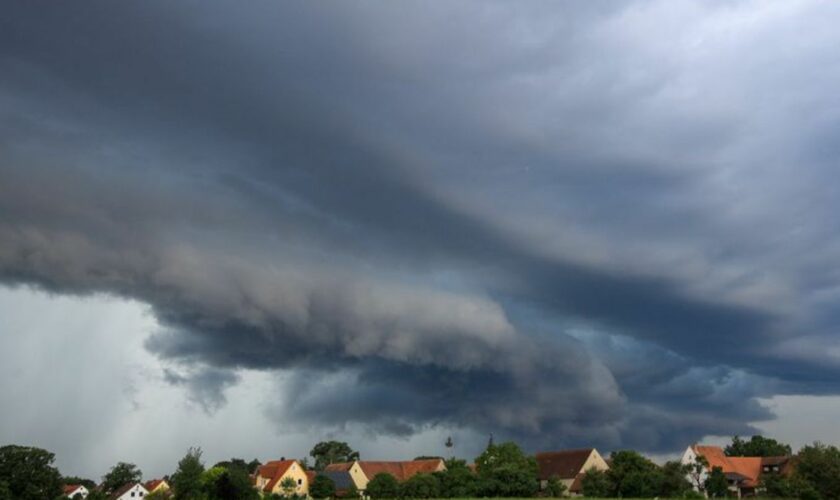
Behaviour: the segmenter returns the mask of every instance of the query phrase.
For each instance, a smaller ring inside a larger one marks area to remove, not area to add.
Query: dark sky
[[[748,434],[775,414],[759,399],[782,395],[824,396],[840,394],[838,184],[835,180],[840,122],[837,5],[816,2],[666,2],[372,2],[338,3],[105,2],[69,3],[9,2],[0,18],[0,284],[33,286],[58,295],[117,297],[147,306],[158,325],[142,344],[164,367],[158,375],[211,416],[229,405],[226,394],[254,369],[307,389],[280,393],[267,413],[276,422],[306,422],[314,434],[350,427],[372,434],[408,438],[439,427],[518,441],[530,450],[582,445],[668,453],[709,435]],[[0,337],[9,347],[22,331],[0,327]],[[0,425],[14,437],[13,419],[2,412]]]

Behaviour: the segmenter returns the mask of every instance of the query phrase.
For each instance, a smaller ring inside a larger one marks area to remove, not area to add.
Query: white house
[[[72,499],[78,496],[82,498],[86,498],[89,494],[89,490],[85,486],[81,485],[65,485],[63,489],[65,496]]]
[[[132,483],[134,484],[129,484],[119,489],[110,496],[110,500],[135,500],[144,497],[149,494],[148,490],[140,483]]]

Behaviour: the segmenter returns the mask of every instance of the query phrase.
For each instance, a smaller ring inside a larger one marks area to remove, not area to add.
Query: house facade
[[[158,492],[163,493],[169,492],[171,490],[170,486],[166,480],[162,479],[155,479],[149,481],[144,484],[144,486],[150,494]]]
[[[322,473],[331,479],[335,483],[337,491],[343,493],[353,487],[361,492],[365,490],[369,479],[363,471],[358,461],[338,463],[327,465]]]
[[[681,460],[682,464],[694,464],[698,456],[704,457],[708,463],[697,477],[688,477],[695,489],[698,489],[697,480],[702,484],[707,478],[712,469],[719,467],[727,479],[729,490],[738,497],[755,496],[760,488],[760,482],[762,474],[777,474],[786,475],[790,473],[792,468],[791,457],[784,456],[770,457],[734,457],[726,456],[722,448],[715,446],[693,444],[686,449]]]
[[[259,467],[255,475],[254,480],[255,487],[260,491],[264,493],[277,493],[282,495],[288,492],[284,490],[283,485],[285,479],[290,478],[293,483],[293,488],[288,493],[293,493],[301,496],[308,495],[309,489],[309,480],[306,472],[296,460],[278,460],[276,461],[270,461]]]
[[[556,477],[561,483],[565,485],[569,494],[575,496],[583,494],[581,480],[585,472],[591,469],[602,471],[608,470],[609,466],[596,449],[591,448],[555,451],[537,452],[536,457],[538,469],[538,478],[541,490],[545,490],[551,477]]]
[[[141,483],[132,483],[124,486],[113,493],[109,498],[111,500],[135,500],[147,496],[149,492]]]
[[[332,478],[336,485],[348,485],[348,482],[353,484],[358,491],[365,492],[369,481],[379,473],[388,473],[400,482],[403,482],[417,474],[438,472],[447,470],[443,459],[425,459],[423,460],[399,461],[358,461],[330,464],[325,468],[324,473]]]
[[[76,498],[77,496],[81,498],[85,498],[89,495],[89,490],[85,486],[81,485],[65,485],[63,488],[63,496],[70,498]]]

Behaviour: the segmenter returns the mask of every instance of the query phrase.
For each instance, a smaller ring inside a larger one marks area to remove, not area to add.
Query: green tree
[[[606,473],[593,467],[584,472],[581,482],[582,493],[586,497],[604,498],[610,495],[611,485]]]
[[[712,469],[704,483],[705,490],[709,497],[716,498],[722,498],[727,496],[728,490],[728,482],[721,468],[716,466],[712,468]]]
[[[484,496],[527,497],[534,496],[538,490],[537,475],[537,465],[534,457],[526,456],[514,442],[506,442],[501,444],[488,444],[487,449],[475,460],[478,474],[478,493]]]
[[[203,474],[202,479],[203,489],[208,500],[255,500],[259,498],[259,494],[252,484],[246,468],[243,468],[241,464],[232,464],[228,467],[220,466],[216,466],[210,469]]]
[[[565,493],[567,489],[566,485],[560,480],[558,476],[554,475],[555,476],[551,476],[547,482],[546,492],[549,497],[557,498],[562,497]]]
[[[3,480],[0,480],[0,500],[12,500],[11,492],[7,482]]]
[[[792,454],[791,446],[779,442],[774,439],[764,437],[760,435],[754,435],[747,442],[738,436],[734,436],[730,445],[725,446],[724,453],[728,456],[765,457],[770,456],[788,456]]]
[[[94,489],[96,490],[91,490],[85,500],[108,500],[108,495],[103,491],[99,489]]]
[[[309,494],[316,499],[325,499],[334,497],[336,493],[336,489],[334,481],[327,476],[320,474],[315,477],[315,478],[309,488]]]
[[[795,476],[798,481],[798,490],[807,491],[809,485],[824,499],[840,499],[840,449],[817,442],[812,445],[803,447],[798,454]]]
[[[280,481],[280,486],[283,491],[285,497],[289,498],[294,494],[297,484],[292,477],[286,477]]]
[[[399,494],[399,485],[396,479],[393,475],[386,473],[378,473],[368,483],[366,490],[366,494],[373,499],[390,499],[397,498]]]
[[[436,498],[440,497],[440,484],[439,480],[435,475],[426,473],[419,473],[411,477],[401,485],[400,490],[402,498],[414,498],[421,499]]]
[[[93,480],[76,476],[63,476],[62,479],[62,485],[81,485],[85,486],[89,490],[96,488],[96,484]]]
[[[693,487],[699,492],[704,491],[704,477],[709,465],[708,461],[703,455],[696,455],[694,461],[686,465],[687,475]]]
[[[659,496],[669,498],[680,497],[684,496],[687,492],[692,490],[692,485],[686,478],[690,468],[678,461],[669,461],[664,464],[661,469],[661,483],[659,492]]]
[[[0,446],[0,475],[11,498],[22,500],[38,500],[54,498],[62,493],[61,476],[57,468],[52,465],[54,461],[54,454],[41,448],[14,445]]]
[[[164,500],[169,498],[169,493],[166,491],[158,490],[151,493],[145,497],[144,496],[145,500]],[[91,496],[86,497],[89,499]]]
[[[359,491],[355,485],[351,483],[350,487],[346,489],[343,495],[343,498],[348,499],[360,499],[361,495]]]
[[[191,446],[185,456],[180,460],[176,471],[172,476],[170,483],[176,500],[198,500],[203,498],[203,476],[205,469],[201,460],[202,452],[200,448],[192,448]]]
[[[315,459],[314,470],[321,471],[328,465],[334,463],[347,462],[357,460],[361,457],[358,452],[353,450],[346,442],[330,441],[317,443],[309,453]]]
[[[467,466],[466,461],[455,458],[445,461],[446,469],[441,472],[435,473],[439,479],[440,483],[440,491],[441,497],[448,498],[466,498],[475,496],[477,492],[477,478],[475,473]]]
[[[123,462],[117,462],[103,478],[103,490],[109,494],[128,484],[140,482],[142,478],[142,472],[135,464]]]
[[[607,474],[611,484],[611,496],[634,498],[640,498],[653,497],[659,494],[662,483],[662,472],[657,465],[637,452],[630,450],[625,450],[612,453],[610,467]]]

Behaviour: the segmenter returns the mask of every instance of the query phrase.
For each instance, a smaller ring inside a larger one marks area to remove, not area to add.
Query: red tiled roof
[[[142,487],[142,483],[129,483],[120,488],[110,495],[109,499],[116,499],[118,498],[136,486],[140,485]]]
[[[710,470],[719,466],[724,474],[741,476],[744,478],[740,486],[749,487],[754,487],[758,486],[760,476],[764,465],[783,465],[790,461],[788,457],[734,457],[726,456],[722,448],[715,446],[694,445],[693,448],[696,454],[701,455],[708,461]]]
[[[574,480],[572,484],[569,489],[569,493],[582,493],[582,479],[584,476],[584,472],[576,475]]]
[[[144,486],[149,492],[151,492],[161,484],[164,483],[164,479],[154,479],[145,483]]]
[[[69,496],[81,487],[82,485],[75,484],[71,484],[69,485],[65,485],[63,488],[64,495]]]
[[[560,479],[574,479],[580,474],[585,463],[593,451],[593,448],[577,449],[546,452],[539,452],[535,455],[538,467],[538,478],[541,480],[547,480],[556,475]]]
[[[296,460],[279,460],[277,461],[270,461],[258,468],[258,475],[266,478],[270,478],[270,480],[263,490],[266,492],[271,492],[282,477],[295,461]]]
[[[404,481],[420,473],[431,473],[442,469],[443,463],[443,459],[428,459],[424,460],[402,461],[359,461],[359,464],[369,480],[378,474],[383,473],[388,473],[395,477],[400,482]]]
[[[324,469],[325,471],[329,471],[342,472],[350,470],[354,462],[344,462],[342,463],[335,463],[327,465]]]

